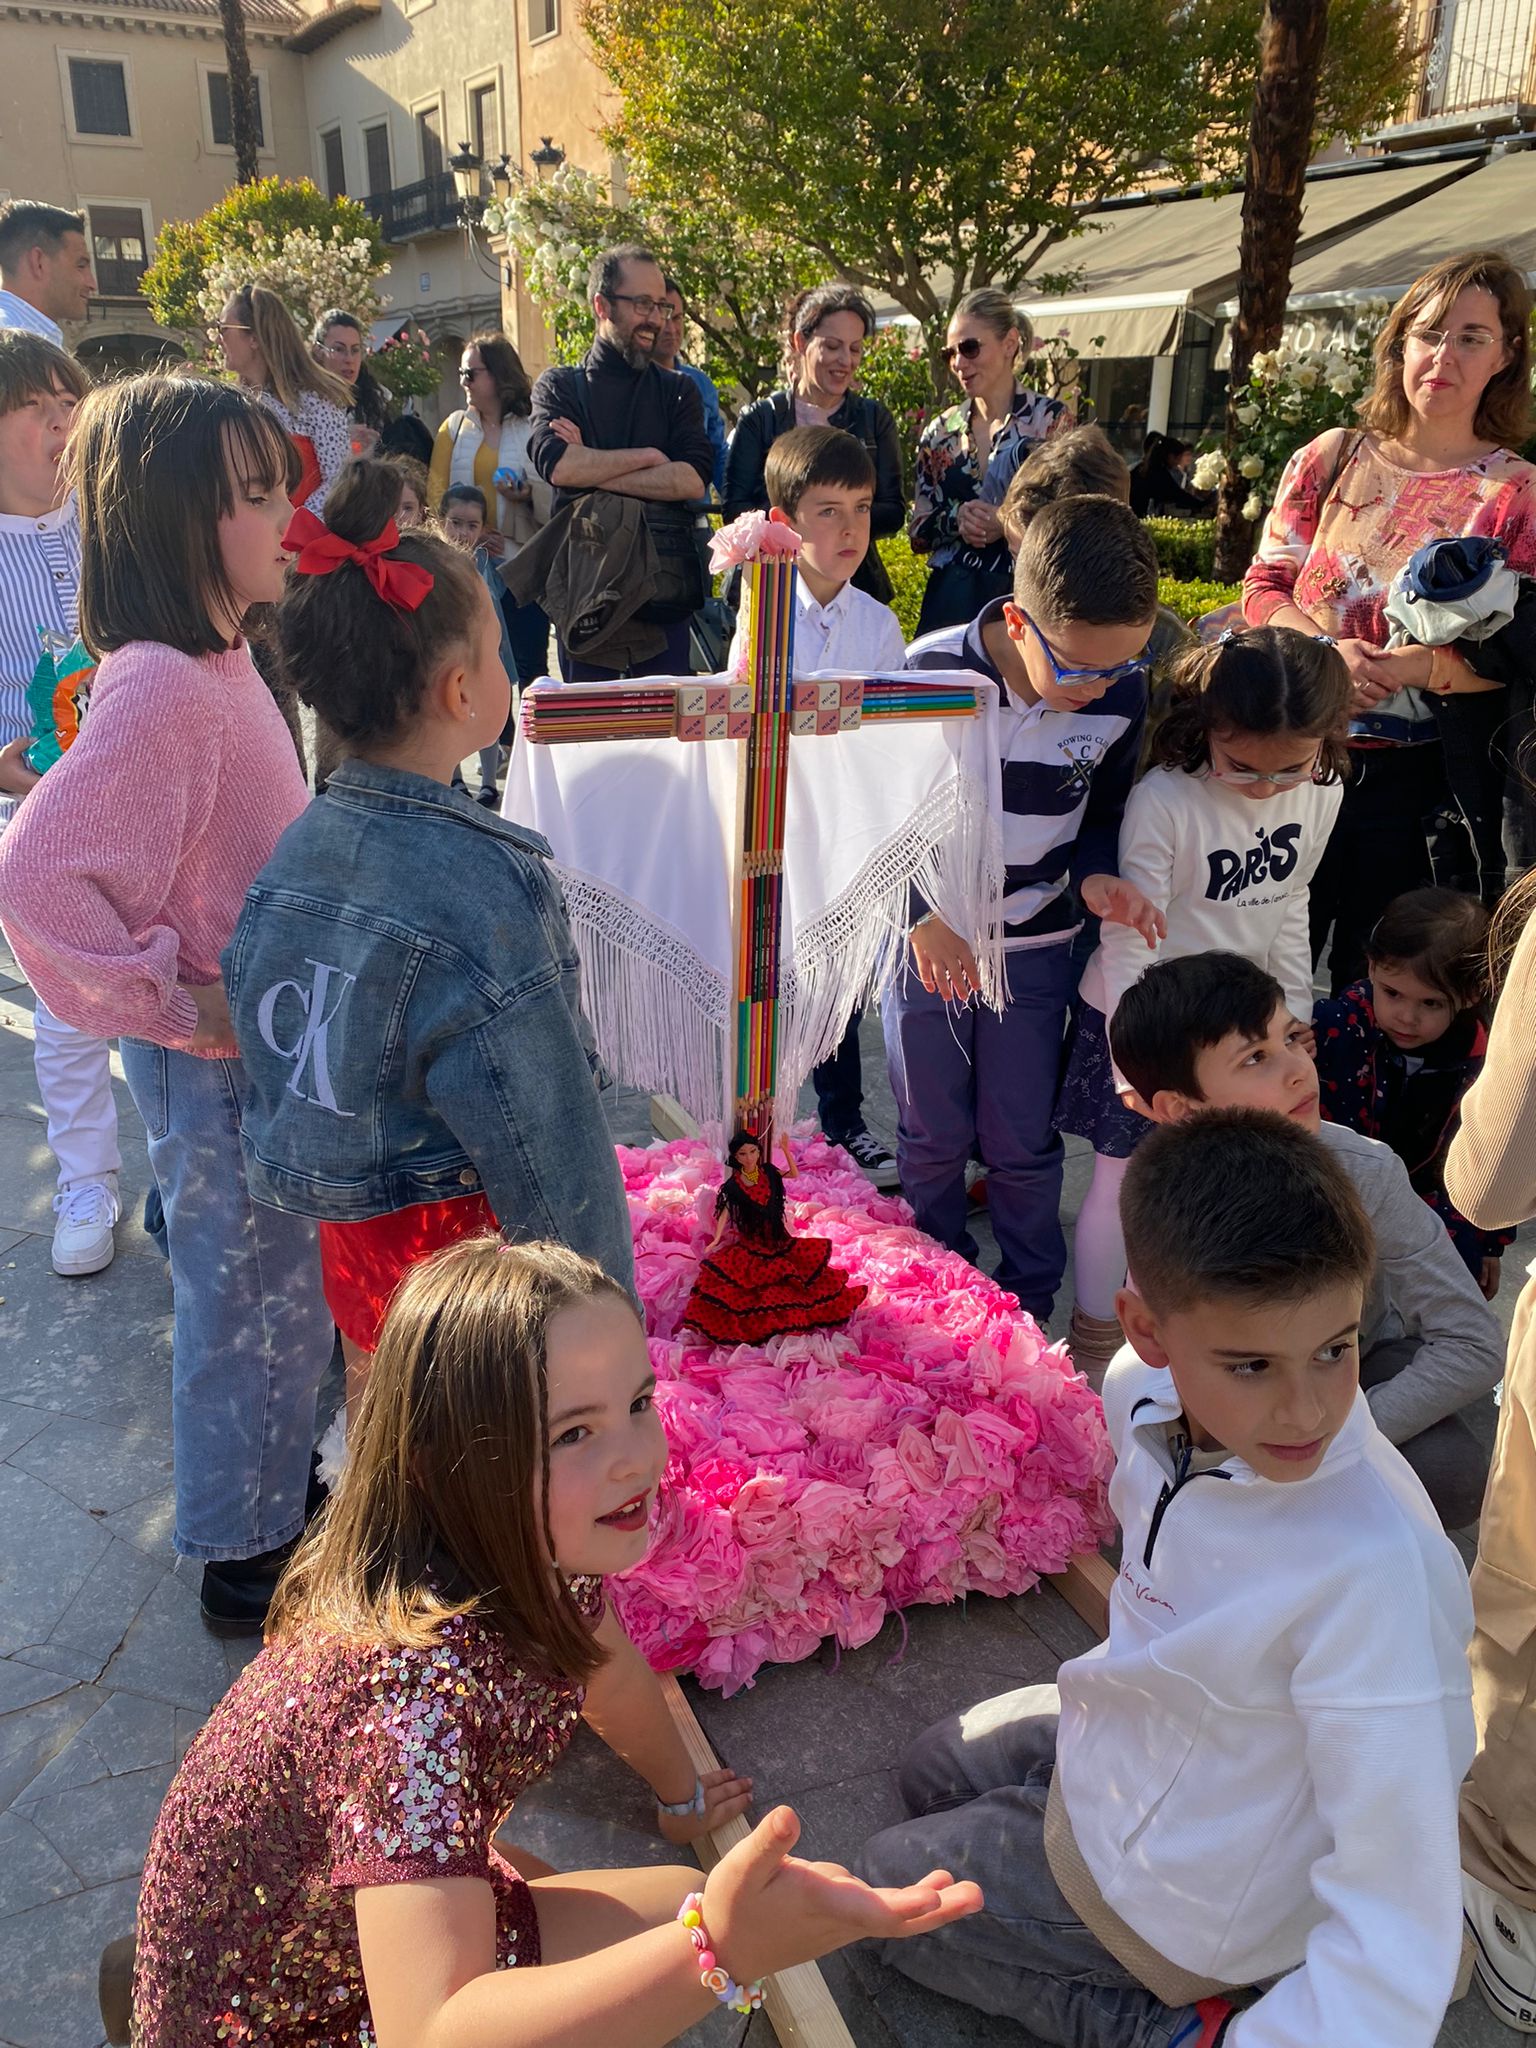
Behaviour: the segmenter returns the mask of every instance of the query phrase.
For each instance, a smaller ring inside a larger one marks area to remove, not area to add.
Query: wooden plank
[[[700,1126],[675,1097],[665,1094],[653,1094],[650,1098],[650,1112],[652,1127],[657,1136],[668,1142],[685,1137],[699,1137]]]
[[[1108,1634],[1108,1599],[1118,1574],[1115,1566],[1098,1551],[1076,1555],[1062,1573],[1049,1576],[1048,1581],[1101,1638]]]
[[[855,2048],[852,2039],[821,1974],[815,1964],[805,1964],[777,1973],[765,1985],[765,2010],[782,2048]],[[697,1772],[702,1774],[720,1767],[718,1758],[675,1677],[667,1675],[660,1680],[667,1705]],[[740,1816],[692,1845],[706,1871],[714,1867],[724,1854],[750,1834],[749,1822]]]

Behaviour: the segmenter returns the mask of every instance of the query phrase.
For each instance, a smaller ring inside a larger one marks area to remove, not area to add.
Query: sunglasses
[[[941,352],[943,360],[950,363],[958,357],[968,361],[973,360],[979,355],[982,345],[980,338],[972,336],[952,345],[946,345]]]
[[[248,324],[226,322],[211,324],[206,330],[210,338],[216,339],[227,332],[251,332],[252,328]]]
[[[473,381],[475,377],[486,373],[483,365],[463,368],[457,373],[458,381],[465,385]]]

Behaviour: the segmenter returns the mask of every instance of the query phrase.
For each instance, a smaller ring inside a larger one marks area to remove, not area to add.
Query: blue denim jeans
[[[859,1874],[874,1885],[906,1885],[939,1868],[980,1885],[986,1903],[983,1912],[916,1939],[870,1944],[878,1959],[931,1990],[1018,2023],[1042,2041],[1064,2048],[1177,2048],[1198,2038],[1203,2023],[1192,2007],[1168,2008],[1124,1969],[1073,1913],[1051,1875],[1044,1848],[1044,1815],[1054,1764],[1060,1699],[1054,1686],[1035,1686],[1005,1694],[939,1722],[916,1741],[900,1765],[899,1786],[911,1818],[873,1837],[856,1863]]]
[[[255,1204],[247,1189],[238,1136],[243,1077],[239,1060],[202,1059],[125,1037],[119,1045],[127,1082],[148,1131],[150,1159],[163,1202],[174,1293],[173,1430],[176,1495],[175,1547],[181,1554],[204,1560],[237,1560],[272,1550],[300,1533],[313,1444],[317,1387],[332,1353],[335,1331],[322,1294],[316,1226],[307,1219]]]
[[[891,1084],[898,1108],[898,1156],[902,1187],[921,1229],[973,1261],[979,1250],[967,1227],[966,1165],[976,1151],[987,1168],[989,1214],[1001,1257],[995,1278],[1043,1325],[1066,1267],[1066,1245],[1059,1218],[1064,1147],[1051,1122],[1059,1083],[1067,1008],[1076,978],[1068,943],[1012,951],[1007,957],[1007,1002],[1001,1016],[976,1002],[961,1008],[925,991],[910,964],[885,1002],[883,1018]]]

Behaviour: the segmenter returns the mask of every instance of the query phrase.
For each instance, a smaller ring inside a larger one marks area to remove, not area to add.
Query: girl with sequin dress
[[[602,1597],[602,1577],[638,1561],[666,1452],[643,1330],[627,1294],[592,1262],[553,1244],[506,1247],[490,1237],[449,1248],[413,1270],[394,1300],[359,1408],[350,1460],[329,1509],[280,1582],[264,1649],[214,1710],[176,1775],[150,1841],[137,1920],[132,2036],[141,2048],[204,2048],[215,2039],[284,2048],[412,2044],[481,2048],[611,2040],[632,2048],[672,2041],[728,1991],[750,2007],[753,1979],[869,1934],[916,1933],[978,1909],[980,1893],[937,1872],[902,1892],[873,1892],[842,1871],[789,1859],[798,1824],[779,1808],[717,1866],[678,1924],[699,1874],[680,1865],[564,1874],[494,1839],[523,1791],[554,1765],[582,1717],[655,1791],[662,1834],[683,1846],[743,1812],[751,1784],[722,1768],[698,1779],[658,1686]]]

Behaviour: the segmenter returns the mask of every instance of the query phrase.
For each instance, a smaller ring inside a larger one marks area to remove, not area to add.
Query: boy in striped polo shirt
[[[34,723],[26,692],[42,656],[44,631],[71,641],[75,636],[80,557],[79,522],[74,500],[63,493],[61,464],[71,413],[88,386],[84,374],[68,355],[37,334],[0,331],[0,834],[38,778],[24,759]],[[52,1264],[58,1273],[79,1277],[103,1269],[114,1258],[120,1160],[108,1045],[55,1019],[38,997],[35,1006],[34,1068],[59,1172]]]
[[[1044,1327],[1065,1267],[1066,1247],[1059,1216],[1064,1148],[1052,1125],[1066,1018],[1075,984],[1071,944],[1087,912],[1152,933],[1161,915],[1117,873],[1120,820],[1135,774],[1148,699],[1144,652],[1157,611],[1155,550],[1140,520],[1118,500],[1088,495],[1047,505],[1026,529],[1015,563],[1014,597],[991,601],[971,624],[925,634],[907,652],[909,669],[971,668],[999,686],[1007,1003],[1000,1016],[972,1000],[979,986],[971,947],[930,912],[913,925],[911,967],[885,1005],[885,1036],[899,1115],[898,1154],[903,1189],[922,1229],[971,1259],[978,1249],[967,1227],[965,1171],[974,1152],[987,1168],[989,1211],[1000,1254],[997,1279]]]

